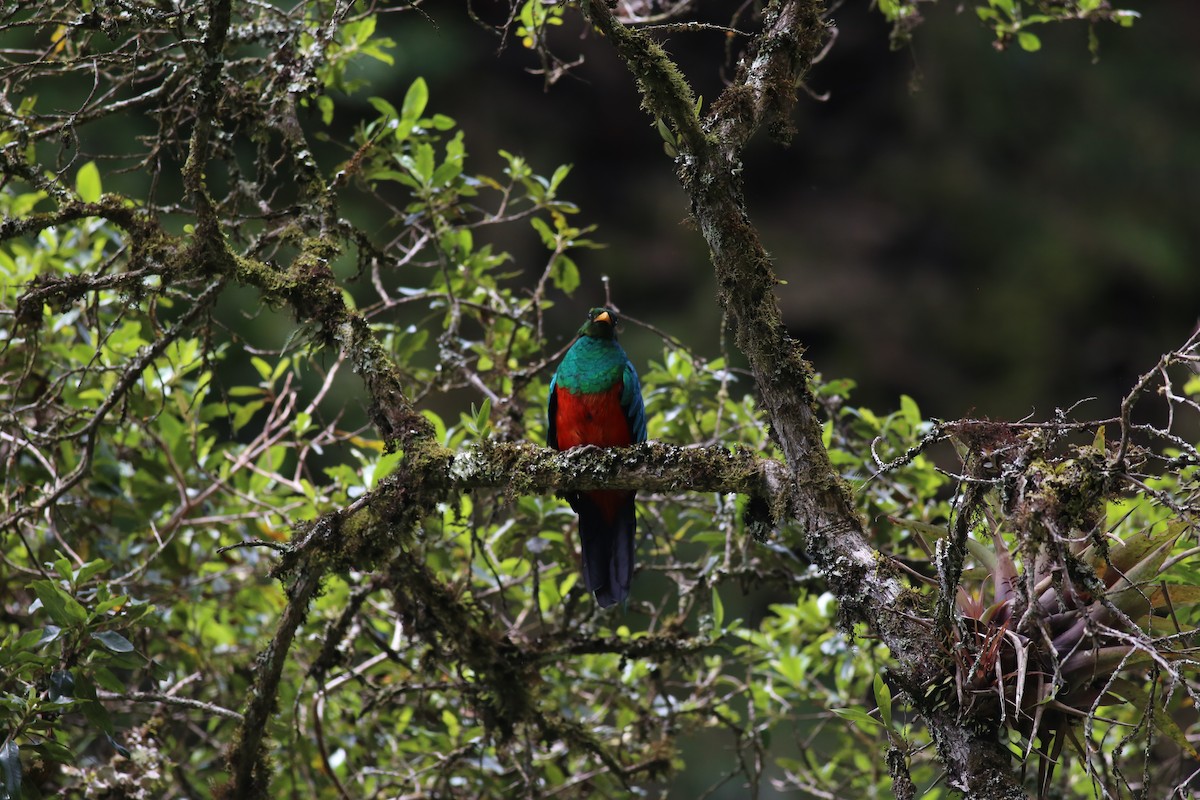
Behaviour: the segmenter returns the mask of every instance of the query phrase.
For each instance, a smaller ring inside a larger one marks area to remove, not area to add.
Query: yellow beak
[[[595,317],[593,321],[596,322],[611,323],[611,317],[607,311],[603,311]]]

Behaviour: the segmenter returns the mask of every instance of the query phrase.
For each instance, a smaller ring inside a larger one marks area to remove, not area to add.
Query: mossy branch
[[[110,193],[102,196],[97,202],[66,201],[53,211],[14,216],[0,220],[0,243],[23,236],[33,236],[49,228],[91,217],[97,217],[105,219],[127,232],[133,245],[144,245],[161,235],[162,231],[154,220],[125,197]]]
[[[790,507],[791,483],[781,462],[761,457],[746,447],[730,450],[724,447],[683,447],[657,442],[612,449],[584,447],[562,452],[526,443],[485,443],[452,456],[445,482],[435,479],[435,485],[453,494],[478,489],[499,489],[510,495],[542,494],[603,488],[663,492],[689,491],[755,494],[779,500],[781,509]]]
[[[680,71],[658,44],[643,34],[622,25],[604,0],[587,0],[583,7],[595,27],[611,41],[618,54],[629,67],[643,96],[643,107],[652,115],[669,121],[684,152],[697,155],[707,151],[707,140],[700,126],[694,94]]]
[[[288,590],[288,602],[270,644],[259,656],[255,665],[255,677],[247,696],[243,719],[239,725],[237,737],[228,749],[228,762],[232,777],[228,783],[218,789],[215,796],[219,798],[269,798],[270,769],[264,741],[269,724],[278,704],[278,685],[295,633],[307,615],[310,603],[322,585],[323,573],[312,569],[301,576]]]
[[[705,124],[714,144],[728,155],[737,155],[757,129],[765,124],[773,136],[782,141],[789,140],[792,129],[790,115],[796,100],[796,90],[829,35],[825,21],[826,5],[823,0],[794,0],[770,3],[764,12],[764,29],[754,40],[739,63],[736,78],[714,104]]]
[[[333,568],[366,568],[393,546],[404,542],[411,526],[438,504],[471,491],[497,491],[509,497],[606,488],[669,493],[687,491],[747,494],[766,503],[769,524],[778,524],[792,517],[796,500],[795,487],[785,465],[744,448],[732,451],[722,447],[682,447],[656,442],[611,449],[584,447],[562,452],[527,443],[483,442],[457,453],[426,442],[410,453],[373,491],[349,507],[326,515],[306,528],[275,569],[276,576],[288,575],[317,560],[338,565]]]

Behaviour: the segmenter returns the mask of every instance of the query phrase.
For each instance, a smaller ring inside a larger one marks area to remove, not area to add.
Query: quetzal
[[[645,411],[637,372],[617,340],[615,315],[607,309],[593,308],[570,349],[565,354],[550,384],[548,407],[548,445],[560,451],[587,444],[602,447],[625,446],[646,441]],[[564,495],[578,516],[585,586],[602,608],[627,600],[634,563],[636,520],[634,490],[595,490]]]

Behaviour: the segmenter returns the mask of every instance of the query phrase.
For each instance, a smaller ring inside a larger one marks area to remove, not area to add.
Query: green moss
[[[1033,461],[1025,472],[1022,497],[1018,514],[1025,522],[1022,527],[1032,532],[1043,531],[1049,526],[1055,534],[1062,535],[1073,530],[1091,531],[1103,518],[1105,501],[1113,490],[1113,481],[1105,455],[1089,447],[1077,450],[1075,457],[1049,461],[1040,458]]]
[[[693,154],[705,152],[708,142],[701,131],[696,116],[696,102],[691,87],[662,47],[644,34],[617,22],[608,7],[594,0],[585,7],[596,26],[609,38],[634,76],[642,95],[642,107],[653,116],[670,120],[682,149]]]

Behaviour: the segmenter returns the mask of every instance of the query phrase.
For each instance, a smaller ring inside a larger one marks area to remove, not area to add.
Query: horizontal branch
[[[581,447],[562,452],[528,443],[483,442],[457,452],[419,442],[373,492],[300,527],[271,574],[284,580],[318,563],[323,570],[360,569],[383,558],[393,545],[404,540],[421,518],[434,512],[438,504],[473,490],[498,491],[508,498],[600,489],[630,489],[651,492],[677,493],[686,491],[746,494],[754,501],[747,507],[746,522],[757,530],[770,529],[795,516],[800,494],[785,464],[762,456],[746,448],[687,447],[651,442],[624,448]]]
[[[165,237],[164,231],[146,213],[130,203],[120,195],[106,194],[98,202],[66,201],[53,211],[26,214],[0,220],[0,242],[24,236],[35,236],[45,229],[74,222],[91,217],[103,218],[126,231],[132,236],[134,245],[144,245],[157,237]]]
[[[484,443],[452,456],[444,479],[432,478],[430,483],[452,493],[476,489],[501,489],[512,494],[547,494],[572,490],[609,489],[632,489],[654,492],[731,492],[756,495],[790,504],[792,479],[784,463],[763,457],[747,448],[677,446],[659,442],[649,442],[624,448],[579,447],[563,452],[527,443]]]
[[[236,711],[210,703],[185,697],[180,697],[161,693],[147,692],[116,693],[103,690],[97,690],[98,699],[108,701],[124,701],[134,703],[147,703],[164,704],[181,706],[203,711],[211,716],[217,716],[238,721],[244,720],[244,715]]]
[[[495,490],[511,497],[603,489],[630,489],[649,492],[677,493],[686,491],[746,494],[758,500],[748,521],[773,527],[795,516],[799,492],[785,464],[762,456],[747,448],[691,447],[649,442],[625,448],[579,447],[563,452],[525,442],[507,443],[483,442],[458,452],[419,442],[371,494],[359,498],[351,505],[326,514],[306,526],[272,572],[277,578],[293,573],[315,558],[328,567],[325,557],[333,555],[340,564],[361,567],[379,555],[373,553],[389,536],[406,535],[408,527],[451,497],[475,490]],[[392,521],[370,535],[361,535],[364,529],[374,530],[383,519]],[[408,521],[396,526],[398,514]]]

